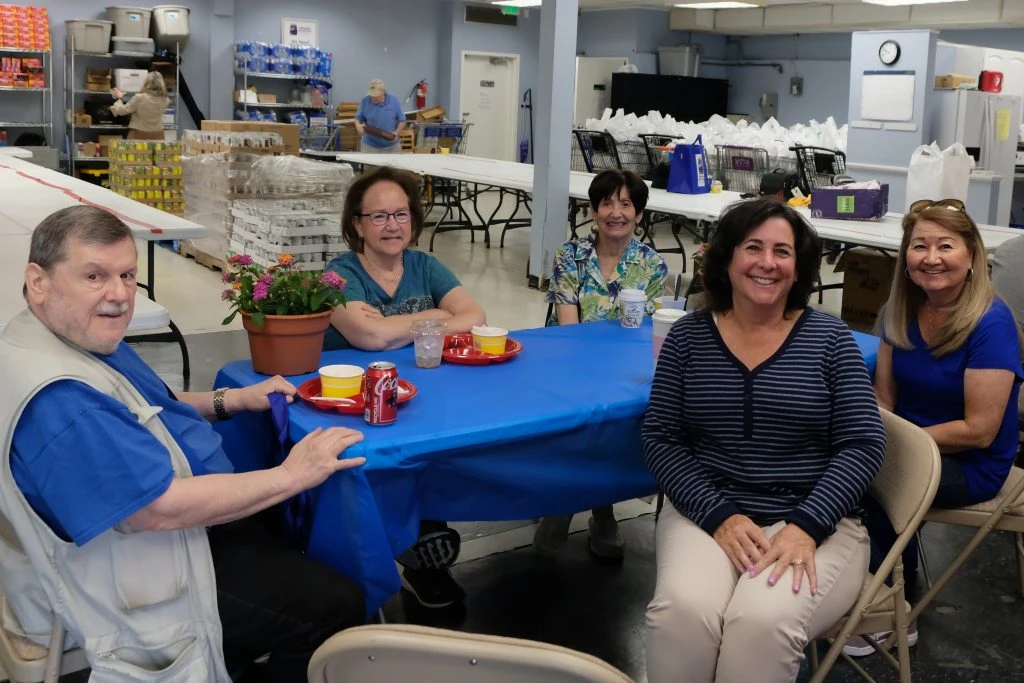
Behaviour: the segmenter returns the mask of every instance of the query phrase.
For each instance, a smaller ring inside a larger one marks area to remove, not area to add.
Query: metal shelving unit
[[[40,50],[0,47],[0,54],[30,57],[37,56],[41,58],[44,76],[47,84],[44,88],[32,87],[0,86],[0,92],[7,93],[33,93],[40,96],[40,118],[36,121],[16,121],[0,122],[0,127],[9,128],[32,129],[40,129],[43,133],[49,146],[55,146],[55,129],[53,113],[53,83],[52,52],[48,50]],[[13,144],[14,140],[8,139],[9,144]],[[3,99],[10,97],[5,95]]]
[[[242,76],[242,91],[248,91],[248,79],[285,80],[295,82],[318,81],[333,85],[332,79],[291,74],[262,73],[235,69],[233,74],[237,77]],[[232,103],[237,108],[247,112],[249,108],[259,109],[263,108],[272,109],[283,109],[297,111],[326,112],[329,108],[329,89],[324,95],[324,104],[321,108],[303,104],[277,103],[265,103],[237,102]]]
[[[78,131],[129,131],[128,125],[98,124],[86,126],[77,126],[74,121],[74,113],[79,96],[103,96],[109,93],[84,89],[77,73],[76,63],[80,61],[101,60],[108,60],[112,65],[116,63],[138,64],[145,61],[147,68],[154,59],[160,59],[156,55],[134,54],[94,53],[77,51],[74,47],[73,36],[69,35],[65,41],[64,79],[65,87],[65,107],[67,126],[64,153],[61,158],[67,162],[68,175],[75,175],[75,165],[89,163],[109,163],[108,157],[81,157],[76,155]],[[174,123],[165,125],[165,130],[172,129],[177,130],[180,110],[180,96],[177,87],[167,92],[174,105]],[[173,60],[175,67],[175,86],[180,78],[180,45],[176,45],[175,53],[165,59]],[[136,94],[125,91],[124,95]]]

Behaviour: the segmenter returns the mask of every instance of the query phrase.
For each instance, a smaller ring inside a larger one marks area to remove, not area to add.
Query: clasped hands
[[[791,522],[769,539],[758,525],[745,515],[735,514],[726,519],[714,532],[713,537],[739,572],[753,578],[768,568],[772,568],[768,581],[769,586],[774,586],[789,568],[793,569],[792,591],[798,593],[805,575],[812,595],[817,593],[817,580],[815,568],[815,557],[816,543],[807,533]]]

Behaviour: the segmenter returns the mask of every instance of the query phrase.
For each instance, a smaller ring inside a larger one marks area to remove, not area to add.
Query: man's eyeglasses
[[[402,225],[408,224],[411,220],[411,212],[407,209],[403,209],[392,213],[380,211],[358,214],[360,218],[368,218],[371,224],[377,227],[382,227],[386,225],[390,217],[394,217],[397,224]]]
[[[918,200],[912,203],[909,208],[908,213],[916,213],[932,207],[940,207],[962,212],[966,212],[966,208],[964,202],[958,199],[947,198],[947,199],[936,200],[924,199]]]

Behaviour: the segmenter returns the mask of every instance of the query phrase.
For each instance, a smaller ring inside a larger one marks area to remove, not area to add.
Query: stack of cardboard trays
[[[287,147],[278,133],[210,131],[186,131],[183,141],[186,218],[208,227],[211,236],[189,242],[187,249],[224,262],[231,253],[246,253],[263,266],[272,265],[282,253],[292,253],[304,269],[320,270],[330,258],[342,251],[340,216],[345,193],[353,178],[351,167],[345,164],[323,163],[280,153]]]
[[[354,102],[342,102],[338,104],[335,113],[335,117],[336,121],[340,121],[339,144],[339,151],[358,151],[360,147],[360,137],[357,132],[353,122],[360,103]]]
[[[895,269],[895,257],[869,248],[859,247],[845,252],[836,265],[836,272],[844,272],[841,317],[851,329],[870,334],[874,332],[881,309],[888,300]]]

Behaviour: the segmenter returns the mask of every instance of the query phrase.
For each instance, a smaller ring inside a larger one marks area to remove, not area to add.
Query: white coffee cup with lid
[[[656,365],[663,344],[669,333],[673,324],[678,320],[686,315],[686,311],[675,309],[663,309],[655,311],[652,317],[653,325],[653,353],[655,364]]]
[[[645,291],[638,289],[631,289],[627,288],[620,291],[617,299],[619,310],[620,321],[623,327],[632,328],[639,328],[642,324],[647,302],[647,297]]]

